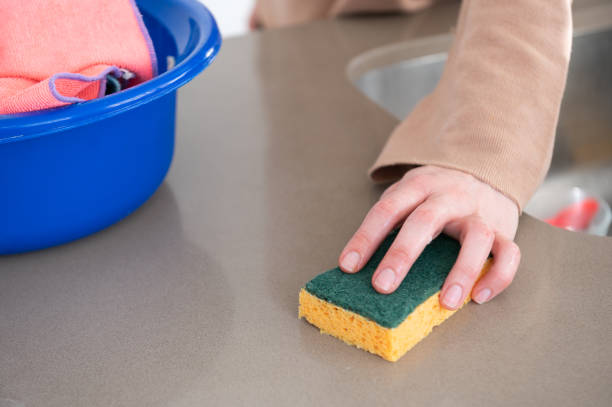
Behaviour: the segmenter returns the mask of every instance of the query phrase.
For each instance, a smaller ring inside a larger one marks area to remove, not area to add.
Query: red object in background
[[[570,230],[583,230],[587,228],[600,207],[596,199],[592,198],[587,198],[583,200],[570,205],[561,210],[554,217],[544,220],[551,225]]]

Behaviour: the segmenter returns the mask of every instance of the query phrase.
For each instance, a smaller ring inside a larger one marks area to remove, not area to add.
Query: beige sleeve
[[[335,0],[257,0],[256,5],[256,13],[260,24],[267,28],[275,28],[304,23],[311,21],[328,17],[332,6]]]
[[[506,1],[484,0],[463,0],[455,41],[442,77],[435,91],[423,100],[405,120],[395,129],[369,173],[375,181],[393,181],[413,166],[431,164],[464,171],[489,184],[512,199],[521,209],[541,182],[550,164],[555,131],[567,73],[571,44],[571,0],[518,0]]]
[[[412,12],[420,10],[429,6],[435,1],[433,0],[334,0],[329,12],[331,16],[346,14],[368,12],[390,12],[395,11]]]
[[[397,11],[412,12],[429,6],[434,0],[258,0],[256,4],[258,18],[263,26],[271,28],[287,26],[306,22],[318,19],[329,18],[345,14],[364,12],[384,12]]]

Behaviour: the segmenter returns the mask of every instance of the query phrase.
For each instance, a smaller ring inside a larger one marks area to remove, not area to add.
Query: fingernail
[[[480,290],[473,299],[479,304],[481,304],[487,301],[488,301],[491,296],[491,290],[487,288]]]
[[[356,269],[358,265],[360,260],[360,256],[357,252],[353,251],[351,251],[343,257],[341,264],[342,269],[346,271],[352,272],[356,271]]]
[[[458,307],[460,302],[462,298],[462,290],[460,286],[454,283],[446,292],[444,298],[444,304],[448,307],[453,309]]]
[[[375,280],[375,285],[382,291],[389,291],[393,286],[395,282],[396,276],[393,270],[389,268],[385,268],[377,276]]]

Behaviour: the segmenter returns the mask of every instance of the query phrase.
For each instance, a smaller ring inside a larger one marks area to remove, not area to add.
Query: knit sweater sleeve
[[[521,209],[541,182],[550,164],[555,131],[567,74],[571,44],[571,0],[515,0],[509,1],[463,0],[455,39],[441,79],[435,91],[424,99],[402,123],[394,130],[369,173],[375,181],[388,182],[398,178],[407,170],[417,165],[435,165],[464,171],[489,184],[512,199]]]

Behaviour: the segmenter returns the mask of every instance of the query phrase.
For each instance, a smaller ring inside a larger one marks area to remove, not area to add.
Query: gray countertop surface
[[[364,174],[397,121],[369,101],[346,79],[346,65],[357,55],[380,45],[447,32],[455,22],[457,4],[450,2],[411,17],[354,18],[256,34],[226,41],[215,63],[178,94],[176,153],[170,173],[156,194],[129,218],[93,236],[54,249],[0,258],[0,398],[18,400],[24,407],[99,406],[293,405],[580,406],[612,406],[612,240],[557,230],[523,215],[517,239],[523,253],[522,265],[511,288],[484,307],[470,303],[395,364],[390,363],[323,334],[297,317],[298,291],[311,277],[335,265],[340,250],[383,189],[370,183]],[[575,7],[590,7],[596,1],[581,1]]]

